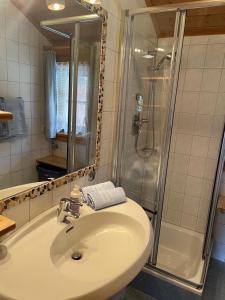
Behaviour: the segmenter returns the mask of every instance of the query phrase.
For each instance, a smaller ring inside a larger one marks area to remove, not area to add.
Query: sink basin
[[[125,203],[95,212],[85,205],[81,210],[81,217],[67,225],[63,223],[58,223],[56,219],[56,208],[51,209],[38,217],[11,236],[4,243],[8,250],[8,254],[0,263],[0,299],[37,300],[58,300],[69,299],[92,300],[103,300],[107,299],[124,287],[138,274],[148,259],[152,246],[153,234],[151,225],[143,209],[131,200]]]

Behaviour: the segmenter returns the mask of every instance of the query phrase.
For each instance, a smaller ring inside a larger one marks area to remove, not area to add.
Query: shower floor
[[[157,262],[157,267],[163,270],[182,278],[195,283],[200,284],[201,282],[201,278],[204,262],[202,259],[203,235],[165,222],[162,222],[158,253]]]
[[[185,254],[170,248],[163,246],[159,246],[159,249],[157,263],[157,267],[180,277],[185,278],[189,278],[193,276],[193,272],[190,271],[190,266],[192,262],[191,258],[187,255]]]

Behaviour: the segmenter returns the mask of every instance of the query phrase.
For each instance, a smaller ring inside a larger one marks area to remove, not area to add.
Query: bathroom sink
[[[51,209],[38,217],[11,236],[4,243],[8,250],[7,256],[0,261],[0,299],[37,300],[60,300],[67,299],[100,300],[107,299],[124,287],[139,273],[149,257],[152,246],[153,234],[149,220],[142,208],[131,199],[125,203],[95,212],[85,205],[81,210],[81,217],[67,225],[56,221],[56,208]]]

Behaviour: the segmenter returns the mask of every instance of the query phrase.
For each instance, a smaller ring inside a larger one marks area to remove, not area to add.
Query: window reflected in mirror
[[[100,71],[102,34],[102,19],[77,1],[65,0],[65,9],[60,11],[51,11],[47,8],[45,0],[36,1],[22,0],[7,0],[7,4],[17,17],[12,21],[10,35],[6,35],[0,41],[2,47],[7,44],[6,52],[1,62],[6,68],[6,78],[2,70],[2,80],[0,86],[0,110],[13,117],[7,120],[0,120],[0,162],[3,167],[0,172],[0,189],[4,189],[14,186],[40,182],[58,178],[66,174],[94,164],[96,160],[96,150]],[[75,30],[76,24],[79,24],[79,30]],[[70,166],[68,157],[72,158],[72,165],[70,160]],[[15,37],[18,30],[19,36]]]

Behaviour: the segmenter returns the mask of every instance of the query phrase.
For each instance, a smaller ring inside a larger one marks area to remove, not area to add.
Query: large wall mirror
[[[20,185],[33,186],[50,179],[56,179],[65,175],[87,167],[96,163],[99,153],[98,144],[100,140],[99,124],[100,120],[103,77],[105,35],[106,23],[106,12],[80,0],[65,0],[65,6],[63,10],[50,10],[47,4],[52,1],[40,0],[8,0],[6,10],[11,10],[13,18],[7,16],[7,24],[10,30],[6,29],[5,35],[0,39],[1,66],[6,68],[6,75],[1,74],[0,89],[0,110],[11,113],[13,117],[11,120],[0,120],[0,180],[1,198],[8,195],[4,193],[5,189]],[[5,53],[1,51],[4,47]]]

